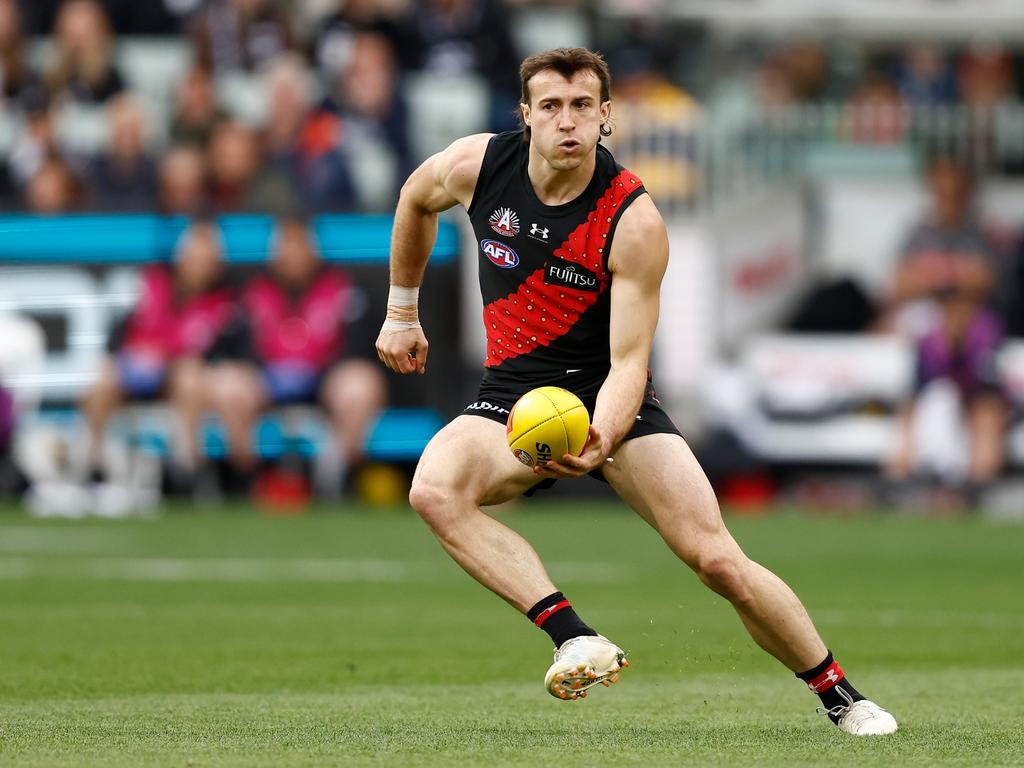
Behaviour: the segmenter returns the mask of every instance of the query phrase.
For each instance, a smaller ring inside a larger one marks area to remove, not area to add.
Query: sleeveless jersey
[[[610,367],[609,335],[611,274],[607,265],[616,226],[624,209],[645,190],[640,179],[617,164],[609,151],[599,144],[594,175],[586,189],[575,200],[551,207],[538,199],[527,174],[529,148],[521,131],[496,134],[488,144],[470,207],[468,211],[478,245],[480,286],[483,298],[487,346],[485,365],[490,376],[507,374],[521,380],[543,380],[545,376],[577,370],[606,373]]]

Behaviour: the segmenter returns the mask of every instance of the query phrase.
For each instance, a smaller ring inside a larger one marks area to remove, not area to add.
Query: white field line
[[[363,559],[264,559],[242,558],[192,559],[167,558],[63,558],[0,557],[0,580],[29,581],[103,580],[149,582],[306,582],[369,583],[446,581],[464,577],[459,573],[429,562]],[[551,571],[564,580],[579,583],[602,584],[622,581],[626,572],[621,566],[608,563],[564,563],[552,563]]]

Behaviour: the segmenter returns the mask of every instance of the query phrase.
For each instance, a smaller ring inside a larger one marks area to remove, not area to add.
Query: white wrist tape
[[[409,287],[391,285],[387,303],[391,306],[405,307],[418,305],[418,300],[419,286]]]
[[[386,320],[382,326],[382,330],[393,331],[404,331],[417,328],[421,328],[421,325],[418,321],[414,322],[391,320]]]

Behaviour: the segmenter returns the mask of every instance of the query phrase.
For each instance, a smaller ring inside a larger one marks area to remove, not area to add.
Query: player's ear
[[[530,120],[531,112],[529,104],[524,103],[520,103],[519,107],[522,115],[523,122],[525,126],[530,127]]]
[[[611,101],[609,100],[601,103],[600,108],[601,119],[602,125],[604,124],[609,120],[611,111]]]

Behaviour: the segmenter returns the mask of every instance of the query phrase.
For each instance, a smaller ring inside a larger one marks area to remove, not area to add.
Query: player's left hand
[[[599,430],[592,425],[589,429],[588,438],[583,450],[579,456],[568,454],[563,455],[559,460],[551,460],[542,465],[535,466],[532,471],[539,476],[545,478],[568,479],[580,477],[603,465],[611,451],[611,446]]]

